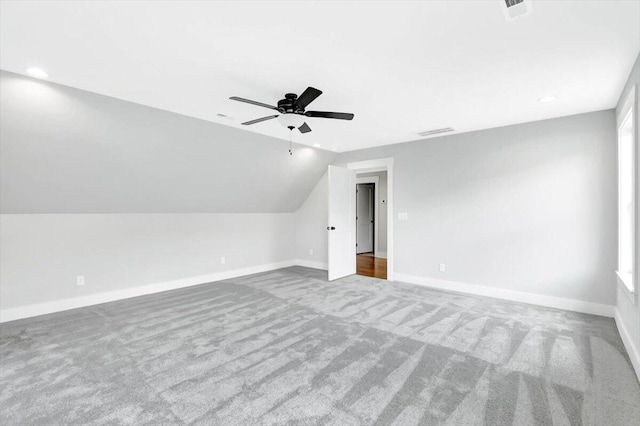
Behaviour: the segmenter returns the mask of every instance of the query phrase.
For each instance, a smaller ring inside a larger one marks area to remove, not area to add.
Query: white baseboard
[[[328,265],[329,264],[320,262],[307,260],[303,259],[297,259],[294,261],[295,265],[296,265],[310,268],[324,270],[328,270]]]
[[[329,266],[325,263],[301,259],[267,264],[162,282],[126,289],[78,297],[8,309],[0,310],[0,323],[72,309],[140,296],[207,283],[288,267],[296,265],[323,270],[327,270]],[[492,297],[550,307],[598,315],[610,317],[614,317],[614,306],[593,303],[495,288],[451,281],[439,280],[396,273],[393,280],[435,288]],[[638,350],[631,344],[630,356],[634,356],[638,363]],[[619,325],[620,330],[626,330],[623,325]],[[617,324],[623,323],[616,317]],[[625,343],[632,340],[627,337]]]
[[[387,258],[387,252],[378,251],[380,252],[375,252],[374,256],[377,258]]]
[[[640,351],[635,345],[618,309],[615,309],[615,321],[623,342],[633,366],[635,370],[636,375],[640,382]]]
[[[232,270],[162,282],[131,288],[84,296],[71,298],[8,309],[0,310],[0,323],[57,312],[140,296],[202,284],[288,267],[295,265],[295,261],[285,261]]]
[[[496,298],[554,308],[590,314],[614,318],[614,305],[608,305],[563,298],[516,291],[452,281],[434,279],[395,273],[393,280],[434,288]]]

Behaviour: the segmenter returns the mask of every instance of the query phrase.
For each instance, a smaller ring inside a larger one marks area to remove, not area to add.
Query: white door
[[[329,222],[327,227],[328,237],[328,277],[330,281],[356,273],[356,223],[355,219],[356,213],[356,196],[355,192],[356,186],[355,170],[334,166],[328,166],[329,193],[328,202],[329,207],[328,218]]]
[[[374,208],[373,204],[374,198],[374,189],[373,184],[357,184],[356,209],[357,243],[357,254],[373,252],[374,240]]]

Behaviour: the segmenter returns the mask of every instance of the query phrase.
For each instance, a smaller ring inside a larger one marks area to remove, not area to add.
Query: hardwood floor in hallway
[[[387,279],[387,259],[383,258],[378,258],[374,257],[370,254],[357,254],[357,274],[360,275],[378,278],[383,279]]]

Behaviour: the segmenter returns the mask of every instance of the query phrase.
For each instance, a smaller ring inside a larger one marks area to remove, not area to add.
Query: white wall
[[[613,110],[524,124],[345,153],[336,158],[335,164],[389,157],[394,157],[394,211],[408,213],[408,221],[395,221],[394,260],[395,275],[416,281],[428,279],[480,285],[497,291],[506,290],[607,305],[615,304],[615,282],[612,274],[616,261],[616,176],[615,119]],[[439,263],[446,263],[446,273],[438,272]]]
[[[377,224],[378,246],[378,253],[384,254],[386,257],[387,247],[387,173],[385,170],[380,172],[358,173],[357,177],[379,177],[378,184],[379,185],[378,192],[378,200],[375,201],[378,205],[378,216],[376,219]]]
[[[336,154],[295,144],[293,157],[288,155],[288,142],[40,80],[0,71],[0,168],[1,214],[0,315],[3,319],[88,304],[227,277],[290,264],[295,260],[295,213]],[[87,277],[85,286],[75,286],[78,274]],[[226,265],[220,265],[220,256],[226,256]]]
[[[242,130],[11,73],[0,71],[0,192],[0,209],[2,213],[281,213],[297,211],[336,153],[294,144],[294,156],[288,155],[289,142]],[[282,128],[284,137],[288,129]]]
[[[292,176],[269,175],[279,199],[293,193],[289,206],[301,205],[296,213],[241,215],[242,208],[284,209],[270,200],[268,208],[244,198],[252,196],[252,182],[246,181],[246,190],[208,190],[189,178],[190,162],[175,156],[182,150],[166,149],[154,167],[144,169],[128,168],[124,180],[117,169],[105,165],[127,164],[139,141],[148,147],[137,154],[142,158],[153,153],[153,138],[141,140],[128,115],[114,117],[119,107],[136,109],[140,120],[167,121],[174,126],[198,127],[196,135],[191,147],[200,157],[258,165],[264,160],[246,147],[271,140],[251,141],[228,151],[228,144],[208,152],[217,132],[187,118],[102,97],[56,86],[52,90],[65,102],[72,102],[80,113],[109,104],[98,129],[75,126],[68,109],[59,110],[49,97],[36,104],[2,94],[2,117],[3,203],[6,212],[46,212],[61,209],[69,214],[1,215],[2,263],[0,271],[0,308],[4,309],[110,291],[296,259],[317,267],[327,266],[327,181],[313,176],[329,159],[305,151],[297,158],[313,158],[311,172],[299,166],[306,182],[291,193],[277,185],[289,182]],[[518,291],[608,305],[615,304],[616,200],[615,118],[612,110],[340,154],[333,164],[394,156],[395,211],[408,213],[409,221],[395,223],[395,273],[406,277],[429,278],[482,285],[489,289]],[[69,171],[63,165],[75,166],[74,157],[92,137],[126,122],[131,132],[120,134],[130,138],[110,146],[112,139],[99,139],[98,150],[77,157],[79,166]],[[228,164],[205,179],[228,181],[242,169]],[[237,214],[163,214],[180,206],[181,211],[233,209]],[[62,178],[88,185],[83,191],[49,183]],[[132,205],[148,206],[155,214],[118,211]],[[180,179],[181,184],[166,190],[167,174]],[[50,169],[47,160],[61,156],[67,160]],[[88,283],[82,288],[75,285],[75,276],[85,275]],[[315,186],[303,203],[299,191]],[[51,204],[35,205],[41,194]],[[447,273],[438,272],[439,262],[447,264]],[[26,119],[35,109],[43,108],[34,119]],[[192,204],[209,198],[217,200],[211,204]],[[219,265],[220,255],[227,255],[227,265]],[[138,199],[153,195],[151,204]],[[184,200],[180,188],[193,196]],[[181,173],[170,167],[180,162]],[[115,178],[116,186],[102,181]],[[32,84],[20,77],[17,84]],[[9,118],[21,116],[19,125]],[[100,214],[77,214],[97,210]],[[162,146],[173,142],[163,138]],[[102,209],[120,214],[107,215]],[[280,150],[279,141],[271,149]],[[13,195],[6,201],[7,190]]]
[[[295,242],[294,213],[276,214],[39,214],[21,215],[5,214],[0,216],[0,251],[2,255],[0,297],[0,309],[4,311],[32,305],[129,289],[176,280],[180,280],[290,261],[295,255],[293,247]],[[80,287],[75,284],[78,275],[85,276],[86,284]],[[220,264],[220,256],[226,256],[226,264]]]
[[[328,235],[326,229],[328,222],[328,175],[325,173],[315,186],[296,214],[296,258],[301,260],[301,264],[321,269],[326,269],[328,262]],[[311,249],[314,254],[309,254]]]
[[[618,326],[639,379],[640,379],[640,303],[638,293],[640,290],[638,283],[638,277],[636,277],[636,290],[635,294],[630,294],[622,284],[618,283],[617,287],[616,314],[616,319]],[[620,112],[621,108],[633,86],[636,85],[636,93],[640,88],[640,56],[639,56],[631,73],[620,98],[616,112]],[[640,147],[638,135],[640,131],[640,104],[636,96],[636,113],[637,111],[636,123],[638,123],[636,130],[636,171],[640,176]],[[640,198],[640,191],[639,189],[636,201],[636,247],[640,246],[640,218],[638,218]],[[637,253],[636,264],[636,275],[640,270],[640,253]],[[638,184],[640,188],[640,178],[637,178]]]

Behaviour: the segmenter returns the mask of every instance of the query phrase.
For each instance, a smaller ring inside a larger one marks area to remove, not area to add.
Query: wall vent
[[[420,132],[419,131],[418,135],[423,137],[430,136],[438,134],[446,133],[455,131],[454,129],[450,127],[445,127],[447,128],[442,128],[429,130]]]
[[[532,0],[497,0],[499,4],[504,16],[507,21],[511,21],[518,18],[531,14],[533,12],[532,5]]]

